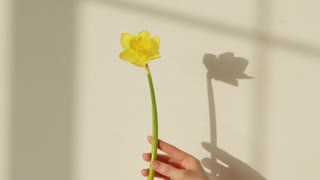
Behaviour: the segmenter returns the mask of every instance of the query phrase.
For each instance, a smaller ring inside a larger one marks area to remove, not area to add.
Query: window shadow
[[[13,41],[11,66],[12,70],[11,78],[10,135],[9,180],[71,180],[72,176],[73,166],[72,162],[73,140],[73,110],[74,96],[73,92],[74,88],[75,58],[74,36],[75,28],[75,0],[69,0],[54,1],[50,0],[34,0],[26,1],[14,0],[12,8],[13,12],[12,37]]]
[[[249,79],[254,78],[244,73],[245,70],[249,63],[247,59],[240,57],[235,57],[233,52],[229,52],[218,55],[218,57],[213,54],[205,54],[203,58],[203,62],[207,69],[207,85],[208,99],[210,123],[210,142],[202,142],[203,148],[207,150],[210,154],[210,158],[205,158],[201,161],[205,167],[210,170],[209,177],[213,179],[222,180],[265,180],[265,178],[251,167],[225,151],[221,149],[217,146],[217,129],[216,122],[217,124],[216,116],[214,96],[213,85],[212,80],[220,81],[228,84],[234,86],[239,86],[239,79]]]
[[[281,48],[296,53],[304,54],[315,57],[320,57],[320,48],[318,44],[313,44],[309,42],[298,40],[286,38],[279,36],[274,35],[268,32],[261,31],[260,28],[266,27],[264,26],[258,27],[254,29],[250,29],[245,27],[240,27],[230,24],[218,21],[210,20],[199,17],[195,17],[191,15],[182,14],[177,12],[163,9],[156,7],[143,4],[132,1],[120,0],[87,0],[87,1],[100,3],[105,5],[119,8],[124,9],[131,13],[148,14],[146,15],[164,19],[188,26],[206,30],[217,33],[223,34],[253,42],[253,43],[257,42],[264,45],[267,40],[273,47]],[[259,0],[256,8],[258,21],[264,23],[264,19],[260,19],[261,10],[264,13],[270,9],[263,5],[270,6],[271,1],[265,0]]]

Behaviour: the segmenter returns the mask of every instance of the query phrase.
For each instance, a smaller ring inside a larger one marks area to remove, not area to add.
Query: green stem
[[[149,70],[148,66],[146,65],[147,74],[150,90],[152,106],[152,120],[153,118],[152,125],[152,141],[151,158],[149,170],[148,180],[153,180],[154,178],[155,173],[151,166],[151,163],[157,159],[158,140],[158,123],[157,110],[155,94],[152,79],[152,77]]]

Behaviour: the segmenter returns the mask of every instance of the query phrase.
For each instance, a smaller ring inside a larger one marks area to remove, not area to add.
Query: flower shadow
[[[207,69],[207,83],[208,103],[209,107],[210,127],[210,142],[202,142],[202,147],[210,153],[210,157],[202,159],[202,163],[204,167],[210,170],[209,177],[216,180],[264,180],[266,179],[255,170],[247,164],[238,159],[225,151],[221,149],[217,146],[217,135],[215,103],[214,98],[214,93],[213,88],[212,79],[223,82],[229,84],[233,86],[239,86],[239,79],[250,79],[254,77],[249,76],[244,72],[249,63],[247,59],[241,57],[237,57],[231,52],[227,52],[217,56],[213,54],[205,54],[203,58],[203,63]]]
[[[209,54],[205,54],[203,60],[203,62],[207,69],[207,74],[209,79],[214,79],[234,86],[238,86],[238,80],[241,79],[249,79],[253,78],[244,73],[245,70],[249,63],[245,58],[239,57],[234,56],[234,53],[230,52],[227,52],[222,54],[217,57],[215,56],[217,55]]]

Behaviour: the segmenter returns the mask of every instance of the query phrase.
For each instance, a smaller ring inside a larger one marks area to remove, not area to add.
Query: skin
[[[159,139],[158,149],[166,154],[158,154],[157,159],[151,165],[155,172],[155,177],[165,180],[172,180],[170,179],[179,180],[209,180],[200,162],[196,158],[177,148]],[[151,153],[144,153],[142,156],[145,161],[150,162]],[[141,172],[142,175],[146,177],[148,176],[149,170],[144,168]],[[148,141],[151,145],[152,140],[152,136],[148,136]]]

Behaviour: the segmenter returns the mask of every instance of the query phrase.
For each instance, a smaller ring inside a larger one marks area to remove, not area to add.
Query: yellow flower
[[[123,50],[119,55],[120,59],[124,60],[133,64],[137,66],[142,67],[146,66],[149,62],[151,60],[152,60],[156,59],[160,57],[159,50],[160,39],[157,37],[152,38],[150,33],[146,31],[142,31],[136,36],[130,34],[124,33],[123,33],[121,37],[121,43]]]

